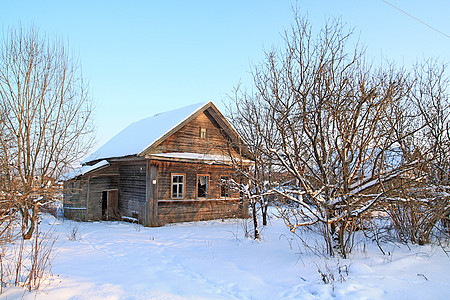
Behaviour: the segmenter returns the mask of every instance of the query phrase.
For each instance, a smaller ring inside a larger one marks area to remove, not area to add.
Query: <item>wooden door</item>
[[[104,217],[104,219],[109,220],[114,220],[118,218],[119,217],[118,212],[118,190],[107,190],[109,191],[105,191],[102,193],[106,194],[106,211]]]

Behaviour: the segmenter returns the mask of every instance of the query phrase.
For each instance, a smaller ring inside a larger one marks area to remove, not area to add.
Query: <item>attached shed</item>
[[[159,226],[169,223],[249,216],[247,202],[235,191],[229,185],[230,180],[243,183],[233,171],[233,165],[249,166],[253,164],[247,149],[238,134],[212,102],[207,102],[188,106],[175,110],[155,115],[132,124],[119,133],[85,160],[82,167],[65,175],[64,217],[85,221],[90,220],[111,220],[126,219],[137,220],[146,226]]]

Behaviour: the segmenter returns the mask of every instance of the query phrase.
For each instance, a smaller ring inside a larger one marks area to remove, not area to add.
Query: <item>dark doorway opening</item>
[[[102,194],[102,219],[106,219],[107,207],[107,197],[108,193],[107,191],[103,191]]]
[[[102,192],[102,219],[105,220],[114,220],[118,218],[119,218],[118,211],[118,191],[116,190],[108,190]]]

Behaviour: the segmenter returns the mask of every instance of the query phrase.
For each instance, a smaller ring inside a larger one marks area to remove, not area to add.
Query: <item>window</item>
[[[207,138],[207,128],[200,128],[200,138],[205,139]]]
[[[197,180],[197,197],[200,198],[207,198],[208,194],[208,187],[209,179],[209,175],[198,175]]]
[[[172,199],[183,199],[184,197],[184,175],[180,174],[173,174],[172,177]]]
[[[221,197],[230,197],[230,190],[229,183],[230,177],[228,176],[221,176]]]

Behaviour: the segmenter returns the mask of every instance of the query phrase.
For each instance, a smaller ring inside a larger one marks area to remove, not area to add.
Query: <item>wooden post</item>
[[[158,171],[158,167],[151,165],[150,160],[147,160],[146,167],[146,197],[144,219],[145,217],[144,226],[148,226],[155,227],[160,225],[158,221],[158,209],[157,188],[158,184],[157,179]]]
[[[89,206],[90,202],[90,176],[88,176],[87,183],[87,190],[86,201],[86,205],[85,220],[83,221],[88,221],[89,219],[89,215],[88,215],[90,212]]]

